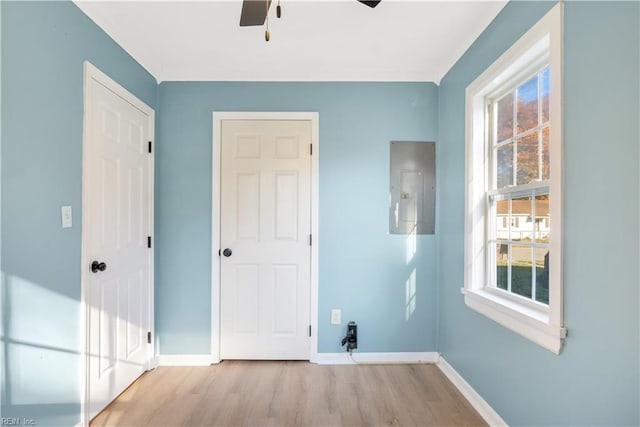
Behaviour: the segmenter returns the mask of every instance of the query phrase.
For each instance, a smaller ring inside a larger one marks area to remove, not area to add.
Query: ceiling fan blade
[[[379,4],[381,0],[358,0],[359,2],[364,4],[372,8],[374,8]]]
[[[240,21],[240,26],[260,26],[264,24],[267,14],[268,9],[271,3],[271,0],[243,0]]]

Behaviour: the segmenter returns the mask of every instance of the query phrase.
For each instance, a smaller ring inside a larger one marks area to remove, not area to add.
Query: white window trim
[[[464,286],[462,291],[467,306],[549,350],[559,355],[566,333],[563,320],[562,225],[562,62],[562,2],[555,6],[537,23],[473,82],[466,88],[466,144],[465,253]],[[521,79],[523,74],[531,70],[532,63],[542,58],[548,61],[551,75],[550,84],[550,117],[552,125],[550,131],[550,212],[552,220],[552,236],[550,240],[549,307],[537,307],[529,301],[522,301],[487,285],[487,249],[486,192],[488,188],[488,168],[490,144],[486,143],[488,132],[486,121],[486,96],[504,86]]]

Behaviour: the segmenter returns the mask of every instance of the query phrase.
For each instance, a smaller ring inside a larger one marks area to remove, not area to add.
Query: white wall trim
[[[89,102],[88,97],[90,80],[96,81],[147,115],[149,122],[149,139],[155,143],[155,111],[149,106],[96,67],[88,61],[83,62],[83,124],[82,147],[82,182],[81,255],[80,269],[81,275],[81,301],[79,313],[81,362],[79,369],[81,418],[79,424],[85,426],[89,425],[89,325],[88,296],[86,280],[88,261],[86,236],[84,232],[87,228],[87,220],[84,214],[87,210],[85,205],[87,200],[86,173],[88,159],[87,148],[89,143],[87,125],[88,119],[87,114]],[[150,256],[149,285],[150,289],[147,325],[146,326],[151,333],[152,337],[155,337],[154,324],[154,251],[151,251]],[[149,219],[150,235],[154,236],[154,168],[155,150],[149,158],[150,163],[149,168]],[[154,348],[149,344],[148,349],[147,371],[155,367]]]
[[[220,363],[220,260],[217,254],[220,247],[220,216],[221,150],[221,124],[223,120],[307,120],[311,122],[311,139],[313,146],[313,154],[311,158],[311,232],[313,236],[313,243],[311,247],[310,320],[311,327],[310,348],[310,362],[317,362],[318,335],[318,305],[319,235],[319,155],[320,151],[319,136],[319,112],[213,112],[212,139],[212,238],[211,263],[212,267],[211,288],[211,355],[212,363]]]
[[[162,354],[158,356],[158,366],[208,366],[214,363],[212,355],[208,354],[196,354],[176,355],[170,354],[162,355]]]
[[[501,417],[463,377],[441,356],[436,364],[439,368],[469,402],[472,406],[490,426],[507,426],[507,424]]]
[[[346,351],[339,353],[318,353],[316,363],[323,365],[367,364],[402,364],[409,363],[413,364],[422,363],[436,363],[439,359],[439,353],[435,352],[410,352],[364,353],[354,352],[351,357]]]

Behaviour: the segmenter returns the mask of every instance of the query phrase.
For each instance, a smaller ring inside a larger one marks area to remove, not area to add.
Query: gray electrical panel
[[[435,202],[436,198],[435,179],[435,142],[420,142],[390,141],[390,181],[389,230],[390,234],[434,234],[435,228]]]

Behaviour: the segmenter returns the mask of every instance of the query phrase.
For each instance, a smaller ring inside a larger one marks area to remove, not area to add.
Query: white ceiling
[[[383,0],[374,10],[354,0],[315,1],[305,0],[281,0],[282,18],[276,19],[274,4],[269,12],[271,41],[264,41],[264,27],[239,27],[241,0],[215,1],[97,1],[75,0],[75,4],[139,62],[159,81],[428,81],[438,83],[441,79],[506,4],[507,0],[477,1],[419,1]]]

